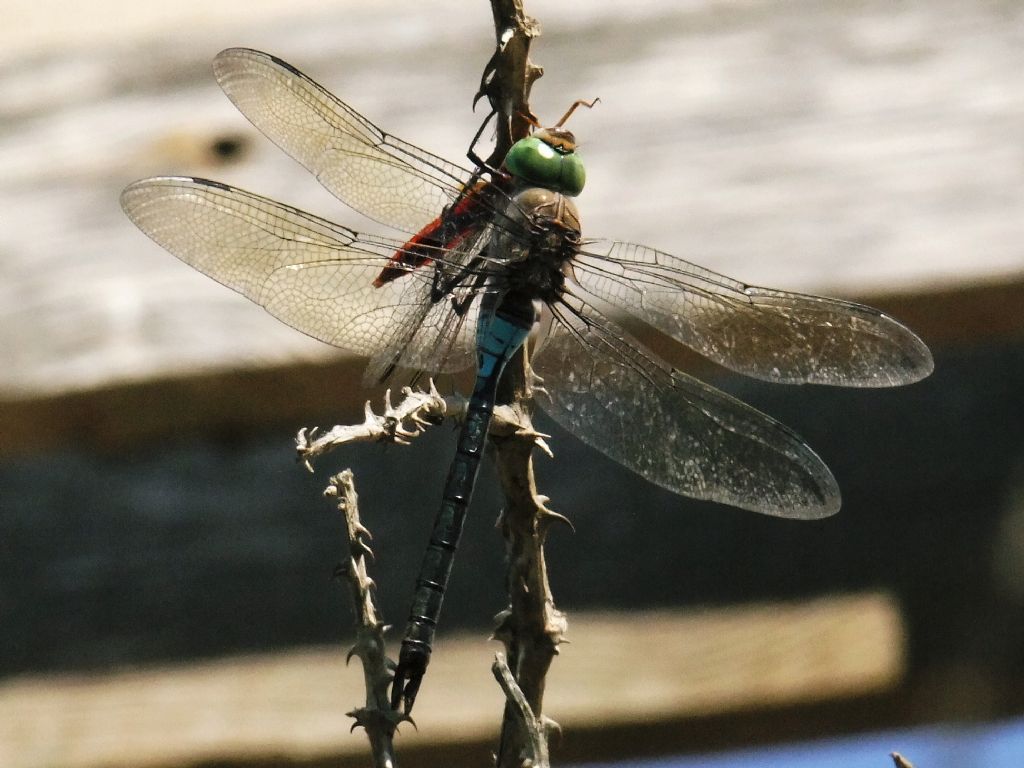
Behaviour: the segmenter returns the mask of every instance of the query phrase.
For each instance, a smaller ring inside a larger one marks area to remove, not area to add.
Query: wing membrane
[[[184,262],[261,305],[280,320],[317,339],[362,355],[374,355],[391,348],[404,364],[430,371],[454,371],[472,365],[475,317],[472,311],[454,321],[449,301],[431,301],[431,268],[417,270],[376,289],[371,283],[402,243],[385,238],[363,235],[283,204],[213,181],[180,177],[160,177],[136,182],[125,189],[120,200],[126,213],[143,232]]]
[[[214,58],[214,74],[222,88],[239,110],[264,134],[315,175],[328,190],[352,208],[381,223],[413,234],[439,215],[443,208],[455,199],[471,172],[384,132],[331,93],[287,63],[271,55],[249,49],[231,47]]]
[[[537,400],[553,418],[590,445],[659,486],[690,497],[720,502],[779,517],[814,519],[830,515],[839,510],[840,494],[835,480],[820,458],[791,430],[749,406],[693,378],[665,366],[634,339],[590,308],[584,321],[581,307],[564,306],[557,311],[560,322],[555,322],[531,364],[544,383]]]
[[[640,245],[618,241],[587,241],[574,266],[575,278],[586,293],[634,315],[719,364],[749,376],[780,383],[811,383],[866,387],[883,387],[909,383],[927,376],[933,368],[932,357],[923,342],[906,327],[878,310],[851,302],[746,285],[666,253]]]

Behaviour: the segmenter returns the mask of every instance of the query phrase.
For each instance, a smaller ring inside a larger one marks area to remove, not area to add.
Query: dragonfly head
[[[575,101],[559,121],[552,128],[540,128],[534,118],[530,117],[529,121],[538,128],[531,136],[520,140],[512,146],[505,158],[505,166],[512,175],[529,184],[552,190],[568,196],[576,196],[581,192],[585,183],[585,170],[581,159],[576,153],[576,142],[574,134],[562,127],[579,106],[593,107],[599,99],[595,99],[589,102],[582,100]]]
[[[570,131],[558,128],[539,129],[530,136],[516,142],[506,155],[505,166],[512,175],[529,184],[553,190],[569,196],[576,196],[582,191],[585,181],[585,170],[581,159],[575,151],[576,145],[575,138]]]

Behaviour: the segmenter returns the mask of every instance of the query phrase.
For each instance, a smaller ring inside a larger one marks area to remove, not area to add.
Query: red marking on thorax
[[[430,264],[439,251],[449,250],[478,232],[486,223],[482,213],[484,209],[483,202],[492,183],[480,180],[449,209],[428,224],[393,254],[388,265],[384,267],[372,284],[378,288],[417,268]]]

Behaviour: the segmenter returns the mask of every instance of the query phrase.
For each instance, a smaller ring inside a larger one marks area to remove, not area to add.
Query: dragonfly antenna
[[[554,128],[561,128],[579,106],[585,106],[588,108],[593,108],[600,100],[598,96],[589,102],[582,99],[577,99],[569,108],[560,120],[555,124]]]

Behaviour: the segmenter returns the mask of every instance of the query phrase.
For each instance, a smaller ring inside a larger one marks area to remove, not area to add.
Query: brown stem
[[[506,541],[509,606],[498,615],[495,635],[505,646],[511,672],[531,710],[537,718],[541,717],[546,674],[566,630],[566,618],[555,607],[548,580],[543,545],[551,522],[564,519],[544,507],[546,499],[537,494],[532,464],[533,441],[521,435],[491,439],[497,454],[497,464],[506,502],[500,521],[500,528]],[[537,767],[540,757],[534,748],[536,738],[510,701],[506,706],[496,764],[501,768],[519,768],[527,759]],[[525,414],[519,421],[529,423],[529,417]]]
[[[543,74],[543,70],[529,61],[529,50],[533,38],[540,35],[539,23],[524,12],[522,0],[490,0],[496,35],[496,51],[485,68],[478,97],[485,96],[497,117],[497,138],[494,150],[487,162],[492,167],[499,167],[507,152],[515,141],[528,135],[532,124],[532,113],[529,106],[529,95],[533,82]]]
[[[392,739],[398,725],[407,718],[391,708],[387,693],[388,686],[392,678],[391,665],[385,654],[384,627],[379,618],[373,595],[373,582],[368,575],[366,560],[372,553],[367,543],[370,534],[360,521],[357,496],[352,471],[346,470],[331,478],[324,496],[334,499],[346,522],[347,544],[347,557],[339,567],[338,576],[343,577],[350,589],[356,621],[356,640],[349,653],[349,658],[357,655],[363,666],[366,696],[365,705],[346,713],[356,721],[354,726],[364,727],[369,740],[375,768],[397,768],[397,763]]]
[[[566,619],[555,607],[548,580],[543,547],[550,522],[563,519],[545,507],[546,499],[537,493],[531,455],[537,438],[530,419],[530,377],[525,347],[506,368],[498,394],[498,402],[516,408],[522,429],[513,435],[493,436],[491,441],[506,502],[499,525],[506,542],[508,607],[498,615],[495,637],[505,644],[509,670],[516,684],[517,698],[508,697],[495,764],[500,768],[518,768],[526,763],[540,768],[548,765],[547,742],[548,720],[541,715],[547,671],[566,630]],[[531,85],[544,71],[529,61],[530,41],[541,33],[538,23],[523,12],[522,0],[491,0],[498,48],[485,70],[480,90],[497,114],[497,142],[488,164],[498,167],[514,141],[529,134],[533,116],[528,103]],[[523,717],[523,703],[533,715]]]

